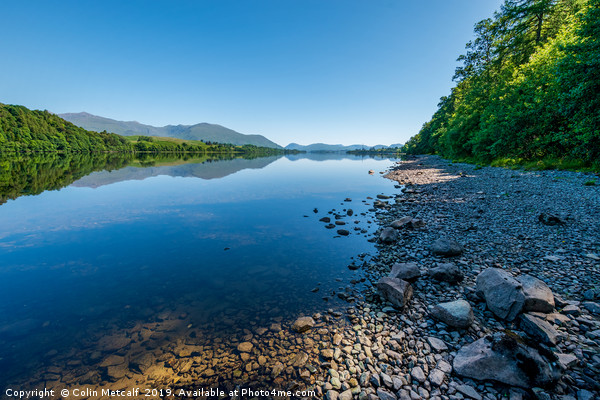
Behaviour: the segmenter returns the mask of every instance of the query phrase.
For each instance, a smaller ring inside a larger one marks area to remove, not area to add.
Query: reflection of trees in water
[[[133,156],[128,154],[101,153],[92,155],[80,154],[70,154],[60,155],[56,154],[46,155],[18,156],[11,156],[0,159],[0,205],[8,200],[17,198],[26,195],[36,195],[48,190],[57,190],[69,185],[74,181],[94,171],[119,169],[129,164]]]
[[[254,155],[233,157],[222,154],[196,156],[185,154],[174,154],[162,155],[141,153],[136,155],[120,153],[74,154],[39,154],[23,156],[11,156],[0,158],[0,205],[9,200],[28,195],[37,195],[48,190],[58,190],[96,171],[114,171],[129,166],[145,167],[172,166],[190,163],[198,164],[243,158],[248,159],[254,159],[260,156]]]

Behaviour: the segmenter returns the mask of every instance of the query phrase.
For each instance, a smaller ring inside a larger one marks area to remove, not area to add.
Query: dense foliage
[[[84,130],[47,111],[30,110],[22,106],[0,104],[0,153],[38,152],[92,152],[115,151],[132,151],[132,146],[121,136],[104,132],[100,133]]]
[[[597,164],[600,156],[600,0],[507,0],[493,17],[479,22],[475,27],[475,39],[466,45],[467,52],[458,59],[462,62],[454,77],[456,84],[449,96],[442,97],[434,115],[404,147],[404,151],[414,154],[437,153],[450,158],[490,162],[497,159],[532,160],[546,159],[576,161],[588,165]]]
[[[232,155],[236,154],[253,155],[251,154],[267,156],[266,155],[282,154],[283,150],[274,148],[260,147],[253,145],[236,145],[225,143],[217,143],[209,142],[205,143],[201,141],[193,140],[187,141],[182,139],[168,138],[161,138],[149,136],[131,136],[125,138],[132,143],[133,147],[136,152],[162,153],[164,152],[185,153],[193,153],[225,154]]]
[[[0,154],[43,153],[93,153],[110,152],[133,153],[177,153],[224,154],[233,155],[238,154],[263,156],[284,153],[281,149],[262,147],[251,145],[238,145],[177,139],[173,138],[162,138],[150,136],[134,136],[124,137],[113,133],[88,131],[73,124],[48,111],[30,110],[22,106],[0,104]]]

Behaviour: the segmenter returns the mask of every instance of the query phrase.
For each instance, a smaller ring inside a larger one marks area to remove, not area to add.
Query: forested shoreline
[[[103,153],[107,152],[130,153],[178,153],[243,155],[271,155],[285,153],[280,149],[245,145],[241,146],[223,143],[205,143],[201,141],[193,140],[188,141],[179,139],[167,138],[159,138],[150,136],[126,137],[104,131],[100,132],[88,131],[73,124],[48,111],[31,110],[23,106],[15,105],[8,105],[0,103],[0,155],[36,153]]]
[[[417,134],[406,143],[403,150],[410,154],[439,154],[447,158],[501,165],[532,162],[542,167],[589,167],[600,170],[600,31],[600,0],[506,0],[499,11],[491,18],[480,21],[475,27],[475,39],[466,44],[466,52],[457,59],[462,62],[453,78],[456,84],[449,95],[441,98],[436,112]]]

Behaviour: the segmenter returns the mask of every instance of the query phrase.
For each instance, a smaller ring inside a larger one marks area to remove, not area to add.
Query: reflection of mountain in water
[[[314,161],[342,160],[344,159],[357,160],[368,158],[382,159],[394,159],[387,156],[383,156],[361,155],[350,154],[343,152],[310,152],[306,153],[292,154],[287,154],[285,157],[292,161],[297,161],[302,159],[306,159]]]
[[[213,159],[209,159],[199,162],[196,160],[190,160],[189,163],[185,163],[174,165],[157,165],[151,166],[141,165],[140,167],[130,166],[118,170],[95,172],[76,181],[71,185],[78,187],[89,187],[94,188],[123,181],[134,180],[141,180],[157,176],[163,175],[175,177],[194,177],[204,179],[218,179],[235,173],[244,169],[262,169],[282,156],[270,156],[251,159],[246,159],[240,158],[220,160]]]
[[[58,190],[72,184],[81,187],[96,187],[126,180],[141,180],[152,176],[165,175],[208,179],[221,178],[247,168],[257,169],[262,168],[276,160],[279,156],[244,158],[233,158],[223,155],[204,155],[199,158],[191,158],[186,155],[138,155],[114,153],[102,153],[98,154],[39,154],[28,156],[14,156],[0,159],[0,205],[11,199],[29,195],[37,195],[48,190]]]

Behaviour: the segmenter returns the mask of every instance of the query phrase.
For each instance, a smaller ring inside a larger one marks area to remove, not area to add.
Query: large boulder
[[[440,238],[433,243],[431,247],[431,251],[436,255],[447,257],[457,256],[461,254],[464,250],[463,246],[454,240],[445,238]]]
[[[406,281],[397,278],[383,277],[378,281],[376,286],[379,294],[385,299],[400,308],[405,306],[412,296],[413,292],[412,286]]]
[[[538,341],[546,344],[550,346],[556,346],[558,342],[563,338],[554,328],[550,323],[530,314],[522,314],[520,317],[520,326],[522,330],[532,338]]]
[[[451,263],[442,263],[434,267],[429,270],[429,275],[434,279],[440,281],[452,283],[456,283],[460,282],[464,279],[464,275],[457,266]]]
[[[551,313],[554,309],[555,305],[554,296],[549,287],[541,280],[530,275],[521,275],[516,279],[521,283],[523,292],[525,297],[525,301],[523,309],[525,311],[534,311],[546,313]]]
[[[464,329],[468,328],[474,322],[474,315],[470,304],[464,300],[457,300],[451,302],[441,303],[433,307],[431,311],[432,316],[437,319],[452,327]]]
[[[315,323],[314,319],[312,317],[304,316],[306,317],[301,317],[296,320],[292,326],[292,330],[293,330],[299,333],[302,333],[307,331],[314,327]]]
[[[476,281],[476,288],[477,294],[485,300],[488,308],[499,318],[511,321],[522,311],[525,301],[525,297],[522,289],[522,285],[506,271],[498,268],[488,268],[478,275]]]
[[[461,348],[457,353],[453,362],[453,366],[456,373],[463,376],[479,380],[493,380],[509,385],[528,389],[534,387],[544,387],[555,383],[560,377],[559,370],[541,356],[537,350],[527,346],[511,335],[499,332],[493,336],[489,335]]]
[[[392,267],[389,277],[403,279],[408,281],[417,279],[420,275],[420,269],[416,263],[395,263]]]
[[[379,237],[380,241],[388,244],[396,242],[398,239],[398,235],[397,231],[393,228],[389,227],[385,227],[382,231]]]

